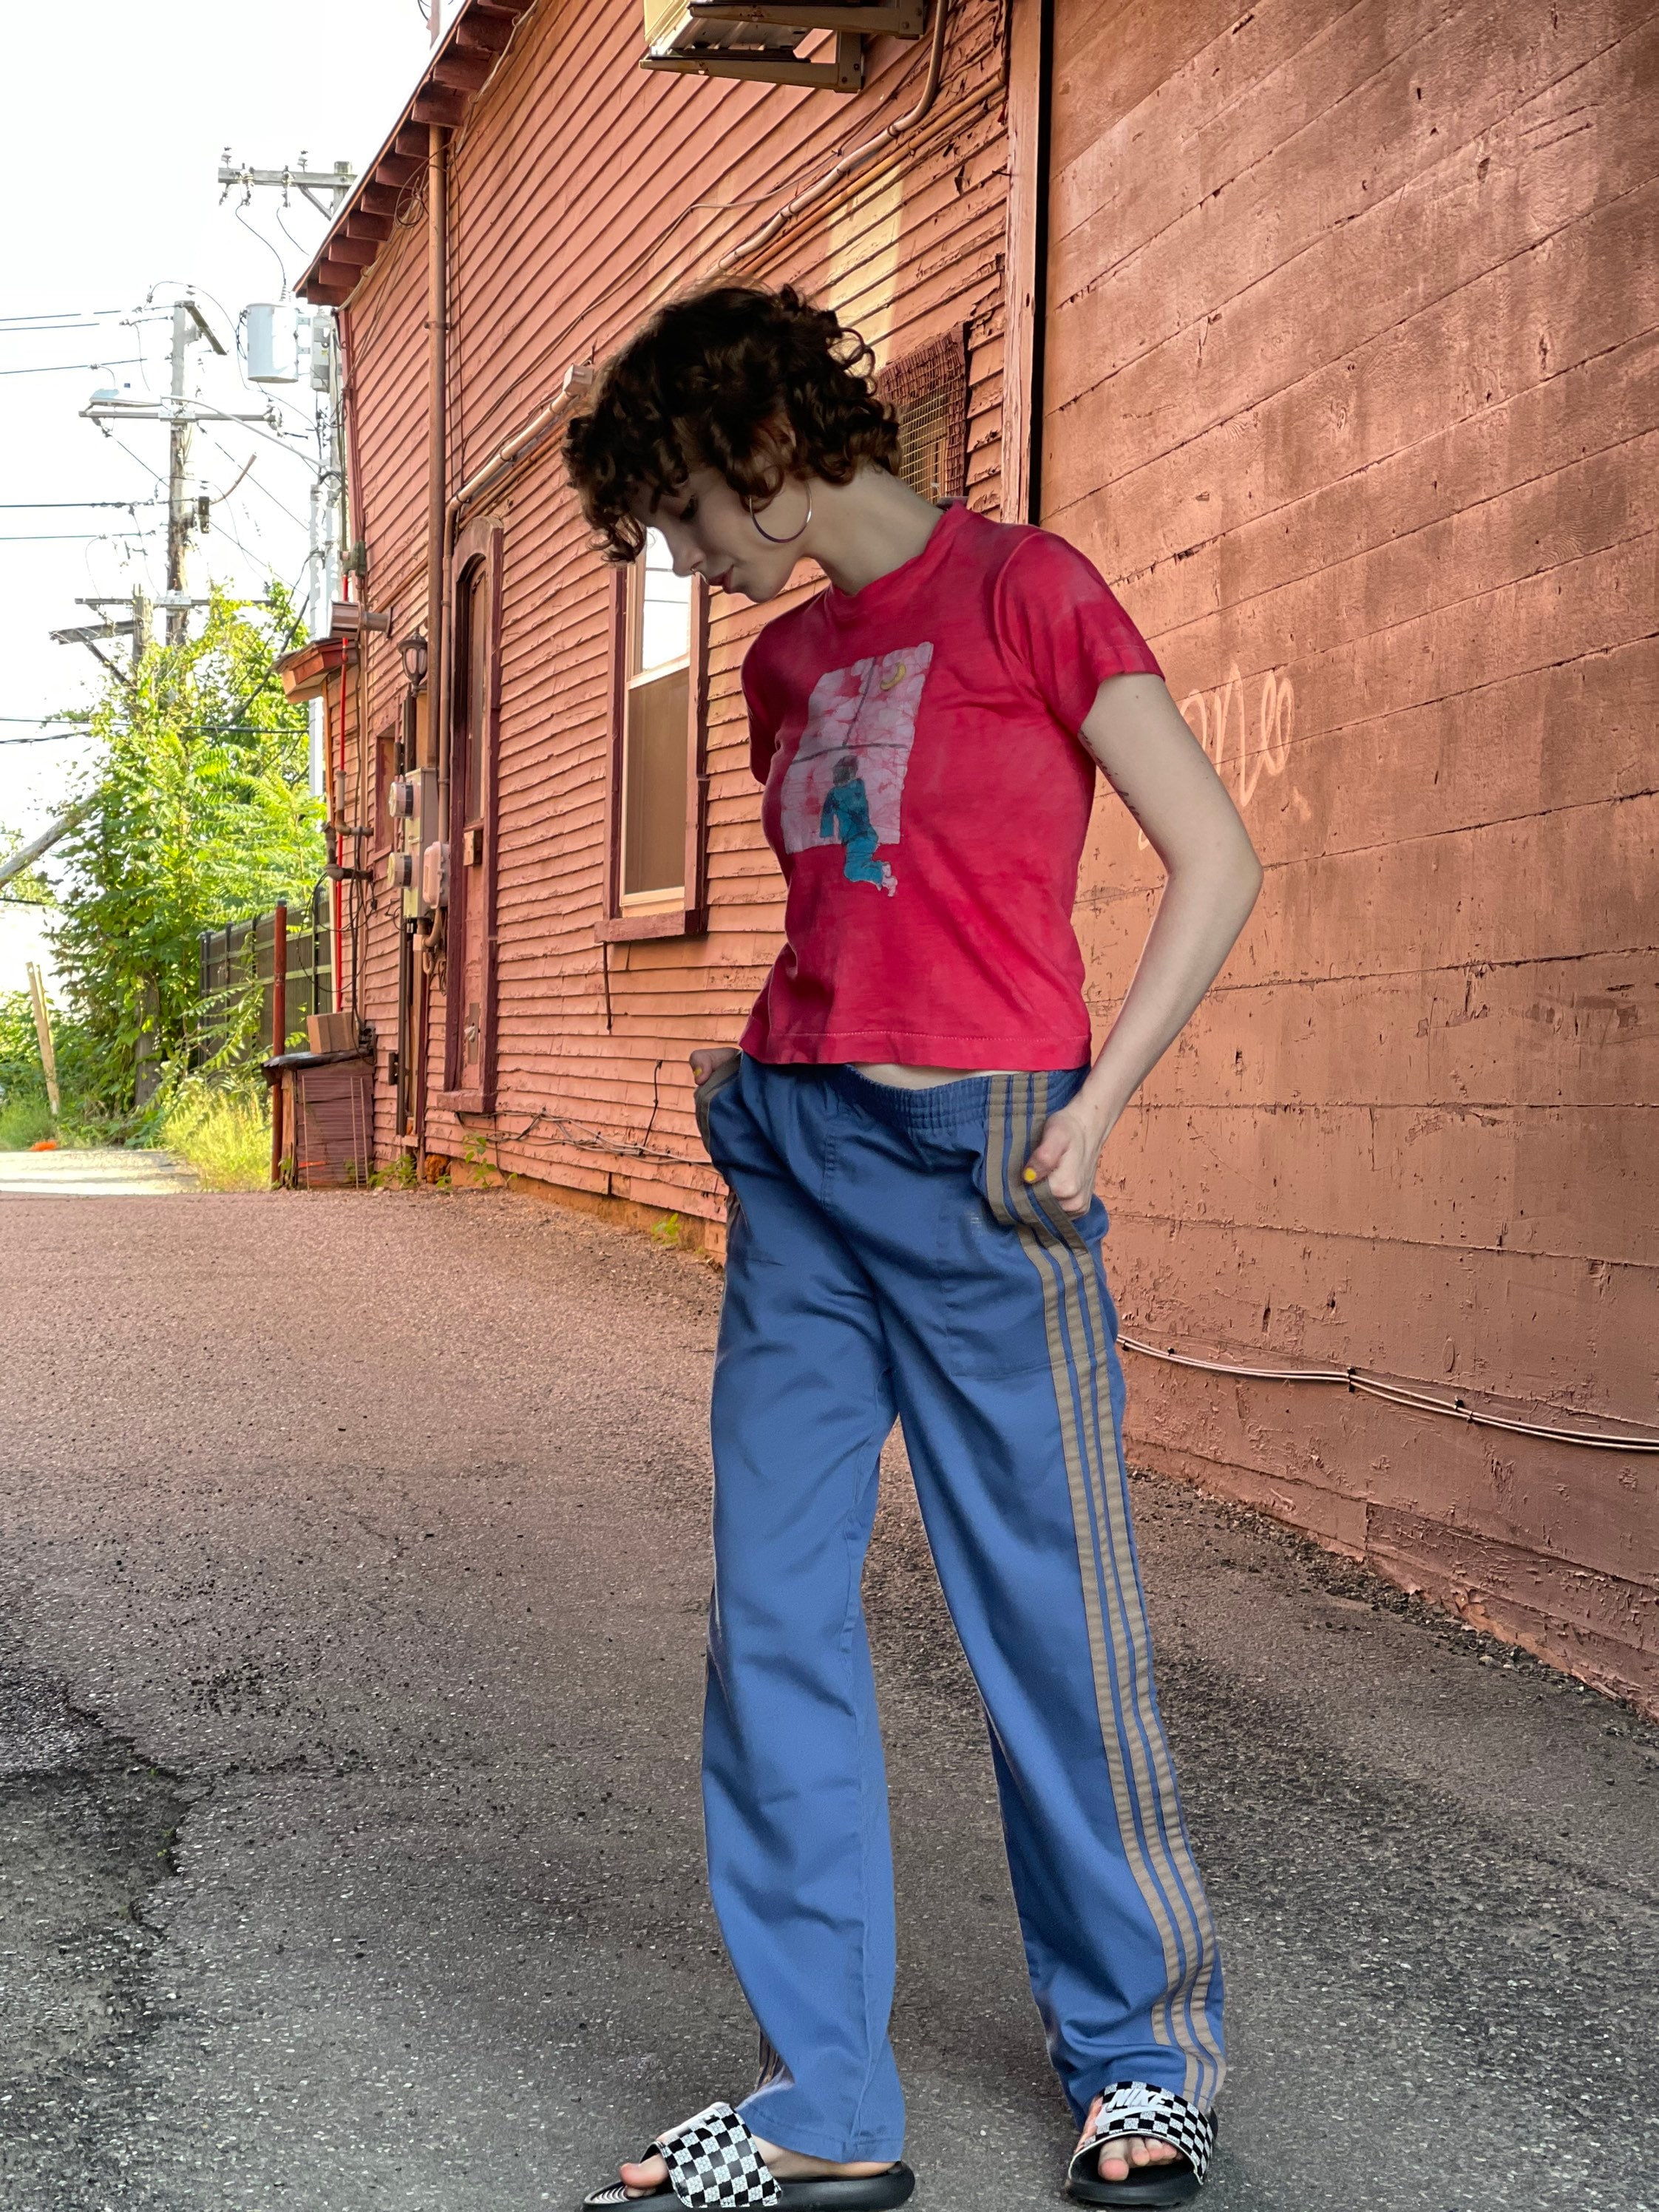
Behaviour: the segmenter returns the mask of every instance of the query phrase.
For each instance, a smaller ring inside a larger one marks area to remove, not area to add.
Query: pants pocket
[[[1097,1197],[1082,1217],[1066,1216],[1043,1183],[1010,1193],[995,1176],[988,1189],[988,1162],[981,1152],[957,1176],[939,1212],[936,1275],[955,1371],[976,1380],[1017,1376],[1049,1369],[1056,1355],[1050,1328],[1062,1328],[1073,1289],[1087,1274],[1102,1283],[1099,1245],[1107,1228],[1106,1209]]]
[[[702,1140],[713,1162],[714,1157],[711,1138],[709,1109],[714,1100],[737,1079],[741,1066],[739,1057],[722,1064],[696,1085],[694,1093],[694,1109]]]

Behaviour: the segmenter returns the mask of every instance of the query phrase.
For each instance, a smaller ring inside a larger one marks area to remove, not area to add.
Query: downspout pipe
[[[447,834],[449,774],[446,608],[445,600],[448,530],[447,419],[447,139],[442,125],[428,125],[427,178],[428,266],[428,470],[427,611],[428,757],[418,765],[437,772],[439,835]],[[424,1162],[430,1027],[430,977],[427,963],[422,961],[418,1000],[414,1093],[414,1133],[417,1158]]]
[[[287,1052],[288,907],[285,902],[278,901],[274,908],[271,1009],[271,1057],[276,1058]],[[281,1185],[284,1145],[283,1079],[280,1073],[270,1086],[271,1130],[270,1184],[273,1189]]]
[[[445,577],[447,544],[447,141],[441,125],[428,125],[427,191],[428,264],[428,463],[427,623],[428,707],[428,744],[432,757],[422,766],[436,768],[447,781]]]

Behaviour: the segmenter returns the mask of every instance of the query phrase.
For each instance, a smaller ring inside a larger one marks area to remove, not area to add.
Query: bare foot
[[[789,2151],[757,2136],[756,2149],[779,2179],[816,2179],[833,2178],[868,2178],[887,2172],[891,2162],[868,2162],[836,2163]],[[647,2195],[661,2189],[667,2179],[666,2161],[658,2154],[639,2162],[623,2161],[619,2167],[620,2177],[629,2196]]]
[[[1108,2139],[1100,2144],[1097,2170],[1100,2179],[1109,2182],[1121,2182],[1129,2179],[1132,2170],[1171,2162],[1178,2154],[1174,2147],[1158,2140],[1143,2136],[1126,2136]],[[1079,2148],[1088,2140],[1104,2097],[1097,2097],[1091,2106]]]

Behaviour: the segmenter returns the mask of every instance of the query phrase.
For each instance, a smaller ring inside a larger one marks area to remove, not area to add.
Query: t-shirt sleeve
[[[754,779],[764,787],[777,741],[780,715],[771,701],[769,687],[762,669],[758,639],[746,654],[741,667],[741,681],[748,714],[750,737],[750,764]]]
[[[1160,666],[1127,614],[1087,556],[1064,539],[1047,531],[1032,531],[1010,555],[997,581],[994,615],[1002,647],[1026,671],[1055,719],[1073,733],[1080,730],[1103,682],[1119,674],[1163,674]]]

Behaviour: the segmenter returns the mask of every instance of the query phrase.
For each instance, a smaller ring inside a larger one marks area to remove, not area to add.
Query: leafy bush
[[[14,1104],[38,1097],[43,1103],[46,1095],[31,1001],[27,990],[0,994],[0,1104]]]

